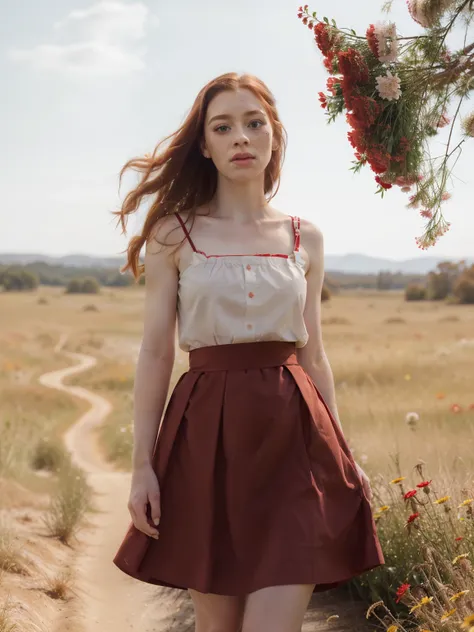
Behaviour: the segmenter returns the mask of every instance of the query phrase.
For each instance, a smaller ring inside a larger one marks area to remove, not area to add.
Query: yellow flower
[[[459,503],[458,508],[460,508],[464,506],[470,505],[473,501],[474,499],[470,498],[465,500],[460,504]]]
[[[468,625],[473,624],[474,624],[474,614],[473,614],[466,616],[462,624],[461,623],[461,628],[467,628]]]
[[[436,500],[435,503],[436,504],[441,504],[448,501],[450,497],[451,496],[445,496],[441,498]]]
[[[410,613],[410,614],[417,609],[428,603],[430,603],[433,599],[433,597],[423,597],[421,601],[419,601],[416,605],[411,608]]]
[[[335,614],[330,616],[326,619],[326,622],[331,622],[333,620],[339,619],[339,615]]]
[[[454,602],[461,597],[469,593],[469,590],[463,590],[451,596],[449,599],[450,600]]]
[[[390,480],[390,484],[396,484],[404,480],[405,480],[406,477],[398,477],[400,478],[396,478],[391,481]]]
[[[409,374],[405,374],[404,379],[407,381],[411,380],[411,375]]]
[[[390,507],[388,505],[384,505],[382,506],[376,511],[381,512],[387,511]]]
[[[456,611],[456,608],[449,610],[444,613],[443,614],[440,620],[442,622],[446,620],[452,616]]]
[[[399,628],[397,627],[399,626],[391,625],[387,630],[386,632],[397,632]]]
[[[455,565],[456,565],[459,560],[465,558],[469,556],[469,553],[465,553],[457,556],[452,560],[452,564]]]

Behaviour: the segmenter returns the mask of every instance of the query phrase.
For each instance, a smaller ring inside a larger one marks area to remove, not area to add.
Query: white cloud
[[[142,2],[128,2],[114,1],[101,1],[84,10],[75,10],[54,25],[56,32],[60,38],[67,38],[68,42],[44,44],[27,49],[11,49],[8,56],[14,61],[30,63],[33,67],[43,70],[63,72],[92,76],[115,75],[141,70],[145,67],[143,47],[138,48],[138,43],[145,38],[148,26],[157,26],[157,18],[149,15],[149,8]]]

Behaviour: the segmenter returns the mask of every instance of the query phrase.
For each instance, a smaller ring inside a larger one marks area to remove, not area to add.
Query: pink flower
[[[422,217],[429,218],[429,219],[433,217],[432,211],[430,210],[423,210],[419,212]]]
[[[381,98],[387,100],[398,100],[401,95],[400,82],[400,78],[396,74],[394,75],[388,70],[385,76],[380,75],[376,77],[377,90]]]
[[[450,193],[446,192],[444,192],[441,197],[441,199],[445,201],[446,200],[450,199],[452,197]]]

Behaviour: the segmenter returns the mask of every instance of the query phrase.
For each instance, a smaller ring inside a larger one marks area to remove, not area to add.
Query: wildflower
[[[454,608],[450,610],[443,613],[440,620],[442,622],[446,620],[452,616],[456,611],[456,608]]]
[[[389,510],[389,506],[387,505],[385,505],[381,507],[377,510],[380,512],[383,512]]]
[[[453,595],[449,598],[449,600],[454,602],[458,600],[460,598],[464,596],[470,592],[469,590],[463,590]]]
[[[404,496],[404,500],[405,498],[406,500],[415,496],[417,492],[417,490],[411,490],[407,492],[406,492]]]
[[[470,498],[468,498],[458,505],[458,508],[460,508],[464,506],[468,506],[468,505],[472,504],[472,503],[474,499]]]
[[[389,100],[398,100],[402,93],[400,87],[400,79],[397,74],[393,75],[389,70],[385,76],[380,75],[376,77],[376,87],[379,94],[382,99]]]
[[[462,536],[458,536],[460,537],[456,537],[455,540],[456,541],[461,541],[465,538]]]
[[[413,522],[420,516],[419,512],[415,512],[408,517],[407,521],[407,525]]]
[[[419,415],[415,412],[408,412],[406,416],[405,420],[408,425],[410,426],[414,426],[419,420]]]
[[[416,605],[411,608],[409,612],[410,614],[419,608],[428,603],[432,603],[431,602],[433,599],[433,597],[423,597]]]
[[[405,480],[406,477],[399,477],[397,478],[396,478],[391,481],[390,480],[390,484],[397,484],[404,480]]]
[[[452,564],[455,565],[461,560],[468,557],[469,555],[469,553],[465,553],[457,556],[452,560]]]
[[[423,481],[417,484],[417,487],[420,488],[425,488],[433,481],[431,480],[429,481]]]
[[[474,111],[468,115],[462,122],[462,126],[464,133],[468,136],[474,137]]]
[[[420,215],[423,217],[430,219],[433,217],[433,214],[431,210],[425,209],[427,210],[424,210],[420,211]]]
[[[374,610],[379,606],[384,604],[385,603],[381,600],[372,604],[371,605],[368,609],[366,613],[366,619],[368,619],[371,615]]]
[[[436,396],[437,399],[441,399],[440,400],[445,398],[447,396],[443,393],[437,393]]]
[[[451,198],[452,197],[450,193],[448,192],[444,192],[441,197],[442,200],[445,201]]]
[[[456,413],[462,412],[462,407],[458,404],[453,404],[451,407],[451,412]]]
[[[465,617],[463,623],[461,624],[461,628],[465,628],[469,625],[474,624],[474,614],[472,614]]]
[[[396,603],[400,603],[400,600],[403,596],[410,588],[410,584],[403,584],[397,588],[397,598],[395,599]]]
[[[446,502],[450,499],[450,496],[444,496],[434,501],[435,504],[442,504]]]
[[[405,374],[404,379],[407,381],[411,380],[411,375],[409,374]]]
[[[443,113],[440,117],[437,123],[437,127],[440,128],[442,128],[448,125],[450,121],[450,118],[445,115],[447,114]]]
[[[387,632],[397,632],[399,630],[398,626],[392,625],[387,629]]]

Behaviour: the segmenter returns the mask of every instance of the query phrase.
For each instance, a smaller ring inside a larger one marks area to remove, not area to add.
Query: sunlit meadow
[[[474,307],[431,302],[406,303],[402,293],[354,292],[334,296],[323,305],[323,336],[336,383],[338,409],[344,431],[356,460],[372,479],[373,511],[387,564],[350,582],[349,588],[368,601],[367,620],[390,632],[414,630],[444,631],[474,630],[473,522],[472,517],[474,446],[474,402],[473,375],[474,341]],[[0,381],[3,398],[7,392],[10,406],[28,416],[27,410],[39,411],[53,445],[67,420],[78,415],[77,409],[71,416],[70,401],[65,414],[61,396],[46,392],[33,382],[38,372],[63,365],[66,360],[52,353],[60,333],[70,333],[67,349],[95,355],[99,361],[95,368],[71,379],[109,398],[115,407],[98,436],[106,456],[121,469],[129,469],[132,443],[134,370],[140,343],[144,295],[142,286],[125,289],[106,290],[93,297],[64,295],[60,289],[41,289],[34,293],[0,295],[0,327],[3,332]],[[18,449],[17,429],[10,427],[11,445],[3,441],[0,456],[6,476],[21,477],[26,485],[39,485],[28,474],[34,461],[52,463],[58,456],[36,439],[27,455],[18,460],[25,465],[8,471],[8,453]],[[171,386],[187,367],[187,355],[177,349]],[[8,419],[21,419],[17,413]]]

